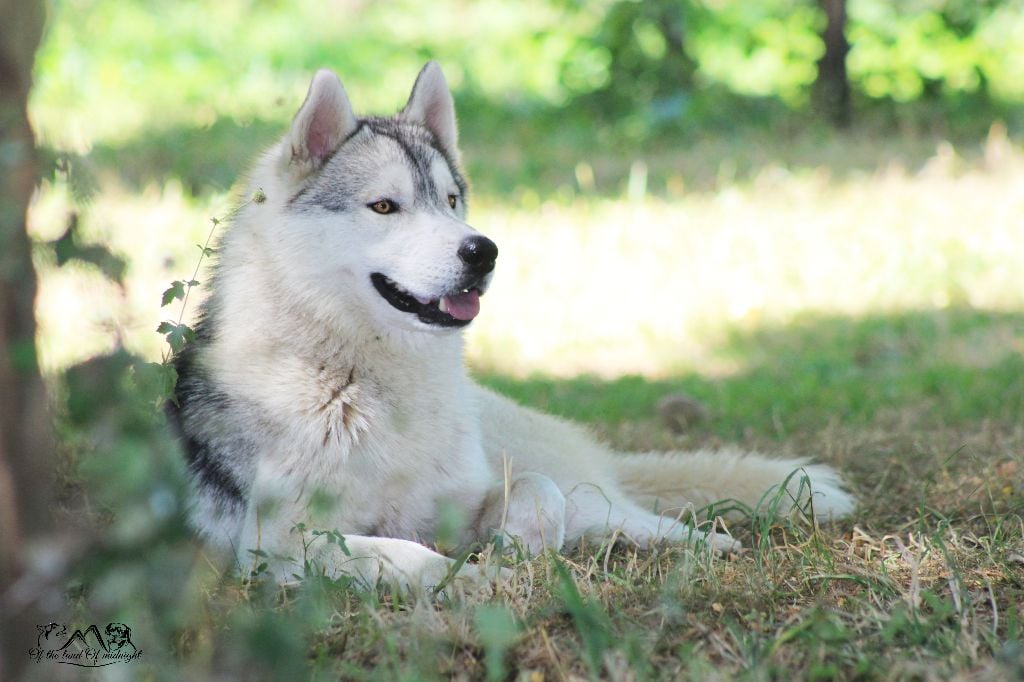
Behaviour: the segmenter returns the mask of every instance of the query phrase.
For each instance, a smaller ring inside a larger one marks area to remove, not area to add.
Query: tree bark
[[[28,651],[35,644],[38,613],[19,583],[33,555],[53,530],[50,509],[53,473],[51,421],[36,358],[34,306],[37,285],[26,227],[26,211],[38,178],[38,159],[27,113],[32,67],[44,24],[44,4],[37,0],[0,0],[0,117],[0,679],[16,679],[29,658]]]
[[[819,0],[819,5],[826,15],[827,23],[821,37],[825,44],[825,52],[817,64],[818,73],[814,88],[815,106],[828,120],[837,127],[847,127],[851,121],[850,89],[846,69],[846,58],[850,47],[845,35],[845,30],[847,21],[846,0]]]

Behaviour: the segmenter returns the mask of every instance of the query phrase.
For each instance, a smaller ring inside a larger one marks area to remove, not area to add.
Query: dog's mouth
[[[480,306],[479,299],[482,292],[477,284],[443,296],[437,299],[427,299],[415,296],[381,273],[372,273],[370,277],[374,288],[391,306],[400,311],[415,314],[420,321],[426,324],[443,327],[463,327],[469,324],[479,313]]]

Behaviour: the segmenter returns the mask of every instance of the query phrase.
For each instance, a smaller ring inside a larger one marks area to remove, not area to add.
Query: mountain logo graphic
[[[38,663],[45,661],[84,667],[100,667],[120,663],[137,662],[141,657],[142,653],[131,640],[131,629],[123,623],[110,622],[102,632],[95,623],[84,629],[79,628],[74,630],[71,635],[67,636],[68,629],[66,625],[54,623],[38,626],[39,636],[36,647],[30,650],[30,657]]]
[[[84,633],[80,630],[76,630],[67,641],[58,651],[63,651],[76,644],[82,649],[99,649],[105,652],[109,651],[107,646],[99,632],[97,627],[94,623]],[[91,638],[86,636],[91,634]]]

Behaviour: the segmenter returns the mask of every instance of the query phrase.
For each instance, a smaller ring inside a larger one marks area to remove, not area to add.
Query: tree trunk
[[[851,121],[850,90],[846,67],[846,57],[850,47],[844,32],[847,20],[846,0],[819,0],[819,4],[826,16],[827,24],[821,37],[825,44],[825,52],[817,64],[818,72],[814,88],[815,105],[817,109],[837,127],[847,127]]]
[[[38,0],[0,0],[0,117],[0,679],[16,679],[29,658],[28,650],[35,644],[38,614],[33,603],[31,590],[11,589],[29,566],[30,560],[52,531],[50,504],[53,473],[51,427],[43,386],[36,360],[34,306],[37,285],[26,227],[26,211],[38,177],[38,160],[26,109],[34,57],[43,31],[44,5]]]
[[[696,64],[685,51],[684,43],[686,28],[686,10],[681,3],[660,3],[655,8],[656,19],[662,34],[666,42],[666,53],[667,61],[676,66],[677,78],[674,82],[676,86],[683,86],[690,87],[693,83],[693,76],[696,71]]]

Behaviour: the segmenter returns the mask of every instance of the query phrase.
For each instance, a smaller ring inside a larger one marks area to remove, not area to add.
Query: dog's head
[[[497,254],[497,245],[466,223],[466,184],[458,165],[457,132],[453,100],[440,67],[432,61],[421,70],[406,106],[392,118],[357,118],[339,79],[331,71],[321,70],[314,77],[307,96],[274,160],[278,186],[283,189],[279,207],[284,218],[270,228],[274,234],[271,249],[277,251],[284,276],[306,296],[351,303],[353,298],[375,324],[421,331],[441,331],[464,327],[479,313],[479,300],[491,280]]]
[[[130,629],[127,625],[120,623],[109,623],[105,629],[108,646],[111,650],[116,651],[126,645],[130,640]]]

